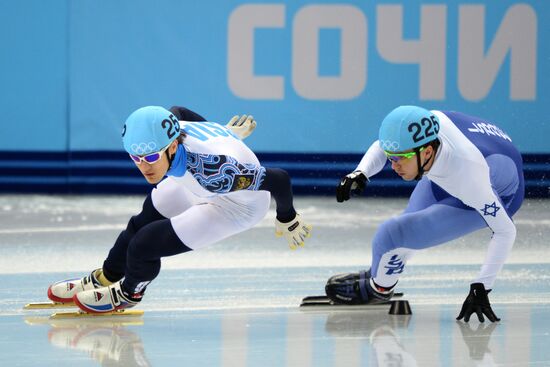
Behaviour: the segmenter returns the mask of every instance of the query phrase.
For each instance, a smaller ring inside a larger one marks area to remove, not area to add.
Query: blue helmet
[[[127,152],[134,155],[144,155],[153,153],[159,151],[175,140],[180,134],[180,128],[178,120],[171,112],[161,107],[155,106],[148,106],[139,109],[132,113],[126,120],[122,133],[122,138],[124,147]]]
[[[396,108],[387,115],[382,122],[379,132],[379,143],[381,148],[386,151],[393,152],[401,152],[414,149],[422,146],[436,139],[437,139],[440,125],[438,117],[426,109],[414,106],[401,106]]]

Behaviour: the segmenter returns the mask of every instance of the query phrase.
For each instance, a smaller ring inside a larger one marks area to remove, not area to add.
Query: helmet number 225
[[[173,114],[170,114],[170,119],[165,119],[162,121],[162,125],[163,129],[167,130],[166,132],[169,139],[172,139],[176,134],[180,132],[180,128],[178,120],[177,120]]]
[[[423,118],[420,123],[416,122],[411,122],[408,127],[408,131],[413,134],[412,138],[415,143],[419,142],[437,134],[439,131],[439,124],[433,115],[429,118]],[[424,132],[421,131],[424,126]]]

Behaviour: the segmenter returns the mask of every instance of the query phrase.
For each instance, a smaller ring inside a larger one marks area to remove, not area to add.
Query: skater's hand
[[[242,140],[243,140],[251,134],[256,127],[257,123],[252,115],[243,115],[241,116],[235,115],[228,123],[226,126],[231,132],[237,136]]]
[[[283,223],[276,219],[275,222],[275,226],[276,230],[275,235],[278,237],[284,236],[287,239],[290,249],[294,250],[299,247],[303,247],[304,245],[305,238],[310,237],[311,235],[312,226],[304,222],[299,214],[296,214],[296,217],[291,221],[287,223]]]
[[[470,291],[465,301],[464,302],[460,313],[456,319],[460,321],[463,317],[465,322],[469,322],[470,316],[475,312],[480,322],[484,322],[484,313],[491,322],[500,321],[500,319],[495,314],[492,309],[488,298],[488,294],[491,290],[487,291],[482,283],[473,283],[470,287]]]
[[[358,195],[362,194],[367,182],[367,178],[362,171],[358,170],[349,174],[342,178],[336,189],[336,197],[338,202],[342,202],[350,199],[350,194]]]

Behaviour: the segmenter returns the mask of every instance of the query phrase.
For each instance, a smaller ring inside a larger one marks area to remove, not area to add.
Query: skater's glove
[[[362,171],[358,170],[349,174],[342,178],[336,189],[336,197],[338,202],[342,202],[350,199],[350,194],[358,195],[362,194],[366,185],[367,178]]]
[[[243,140],[251,134],[256,127],[257,123],[252,115],[244,115],[240,116],[236,115],[230,120],[226,126],[231,132],[237,136],[242,140]]]
[[[305,223],[299,214],[296,214],[296,217],[291,221],[287,223],[283,223],[276,219],[275,222],[275,228],[276,230],[275,235],[278,237],[284,236],[287,239],[290,249],[294,250],[299,247],[303,247],[305,239],[311,236],[312,226]]]
[[[463,317],[465,322],[469,322],[470,316],[475,312],[480,322],[484,322],[484,314],[491,322],[500,321],[500,319],[496,316],[491,307],[488,296],[489,290],[487,291],[482,283],[473,283],[470,287],[470,291],[456,320],[461,320]]]

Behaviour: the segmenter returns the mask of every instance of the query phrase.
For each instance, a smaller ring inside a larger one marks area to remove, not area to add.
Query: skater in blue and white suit
[[[285,170],[263,167],[255,155],[242,141],[254,130],[257,122],[250,116],[236,116],[225,126],[206,121],[203,117],[183,107],[172,107],[169,111],[161,107],[149,106],[137,110],[127,118],[122,134],[124,148],[148,182],[157,185],[144,201],[142,212],[131,218],[126,229],[119,235],[102,266],[84,278],[66,280],[53,284],[48,291],[49,298],[58,302],[75,302],[83,311],[95,313],[108,312],[133,306],[140,301],[148,284],[158,275],[161,267],[161,258],[199,249],[251,228],[265,216],[269,208],[271,197],[276,201],[275,234],[286,238],[291,249],[302,246],[311,229],[294,209],[290,177]]]
[[[493,231],[484,262],[478,275],[471,283],[470,292],[457,319],[469,320],[472,313],[476,313],[480,321],[484,321],[484,314],[492,322],[500,320],[491,309],[488,295],[513,246],[516,235],[516,228],[511,218],[519,210],[524,198],[524,182],[521,156],[508,135],[494,124],[483,119],[452,111],[431,111],[415,106],[400,106],[388,114],[382,122],[379,132],[379,139],[372,144],[357,167],[355,171],[345,176],[337,187],[337,201],[342,202],[350,198],[350,193],[362,192],[369,178],[380,172],[388,159],[393,170],[405,180],[418,180],[405,211],[400,215],[385,222],[379,227],[372,241],[372,264],[370,270],[357,273],[336,275],[329,279],[326,286],[327,295],[336,302],[356,304],[386,301],[390,298],[407,262],[416,251],[445,243],[487,226]]]

